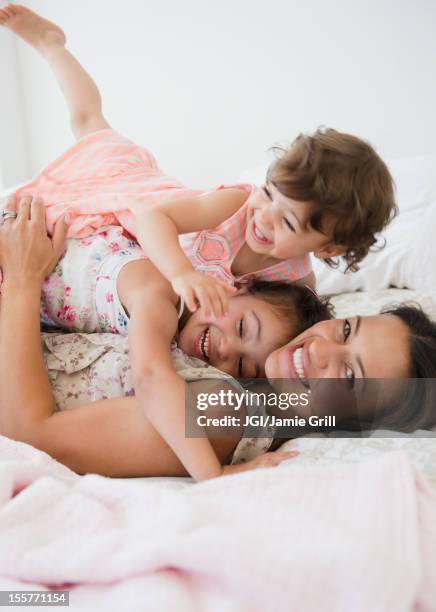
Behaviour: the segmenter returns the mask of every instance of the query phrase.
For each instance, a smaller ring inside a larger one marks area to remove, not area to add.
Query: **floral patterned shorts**
[[[70,331],[119,333],[127,336],[128,326],[128,318],[118,296],[116,285],[118,275],[123,266],[132,261],[146,258],[138,244],[125,236],[121,227],[110,226],[97,233],[85,238],[72,238],[68,240],[65,253],[53,272],[44,281],[41,304],[41,320],[45,325],[64,328]]]

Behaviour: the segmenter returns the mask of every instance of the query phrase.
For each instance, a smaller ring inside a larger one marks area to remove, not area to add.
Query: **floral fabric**
[[[67,410],[99,400],[134,395],[129,356],[128,338],[110,333],[87,334],[79,333],[42,333],[42,344],[45,360],[53,390],[56,410]],[[225,379],[238,391],[244,391],[235,379],[198,359],[185,355],[179,348],[173,348],[172,355],[175,368],[187,382],[202,379]],[[267,451],[272,442],[273,430],[268,430],[266,438],[250,438],[242,437],[233,454],[231,463],[241,463]],[[256,406],[253,410],[258,414],[264,413],[263,407]]]

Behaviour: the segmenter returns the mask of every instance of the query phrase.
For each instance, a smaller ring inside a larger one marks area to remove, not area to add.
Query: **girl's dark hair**
[[[283,320],[292,324],[295,331],[293,335],[296,336],[319,321],[331,319],[333,310],[332,306],[327,298],[321,298],[309,287],[296,284],[290,284],[273,281],[258,281],[256,280],[247,285],[247,290],[249,294],[271,305]]]

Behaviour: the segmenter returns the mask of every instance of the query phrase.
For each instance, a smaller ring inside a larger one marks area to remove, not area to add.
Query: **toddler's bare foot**
[[[19,36],[29,44],[41,52],[45,51],[53,45],[65,45],[66,40],[64,32],[55,24],[43,18],[26,7],[18,5],[10,4],[5,7],[0,9],[0,25],[5,26]]]

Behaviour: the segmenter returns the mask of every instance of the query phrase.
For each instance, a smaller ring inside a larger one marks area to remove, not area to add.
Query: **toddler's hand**
[[[174,278],[171,283],[174,291],[183,298],[187,306],[191,312],[197,311],[198,306],[204,308],[206,316],[212,314],[217,317],[224,315],[227,311],[227,301],[229,296],[235,294],[237,290],[235,288],[220,280],[203,274],[194,270],[184,273]]]
[[[276,451],[272,452],[267,452],[257,456],[257,457],[244,463],[233,465],[227,465],[223,466],[222,475],[226,475],[256,469],[276,466],[285,460],[293,458],[299,455],[299,451]]]

